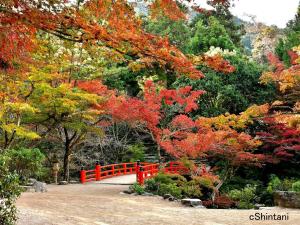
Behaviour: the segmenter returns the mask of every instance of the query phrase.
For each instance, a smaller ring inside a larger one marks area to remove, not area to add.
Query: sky
[[[249,21],[249,17],[245,16],[245,14],[255,15],[257,22],[262,22],[268,25],[275,25],[281,28],[284,28],[289,20],[293,19],[297,11],[299,0],[235,0],[235,7],[231,7],[231,12],[236,16],[244,20]],[[197,0],[202,6],[206,0]]]
[[[236,0],[235,5],[231,10],[233,14],[245,20],[245,13],[248,14],[255,15],[258,22],[263,22],[269,25],[276,25],[281,28],[285,27],[287,22],[292,19],[293,19],[297,11],[299,0]]]

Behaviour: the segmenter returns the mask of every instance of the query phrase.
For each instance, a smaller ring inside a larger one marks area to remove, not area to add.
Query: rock
[[[33,186],[34,184],[37,180],[33,178],[29,178],[28,181],[29,182],[25,185],[28,186]]]
[[[202,205],[198,205],[200,206],[194,206],[194,208],[199,208],[206,209],[206,207]]]
[[[168,198],[169,201],[173,201],[178,200],[174,197],[172,196]]]
[[[79,184],[80,182],[76,180],[71,180],[70,179],[69,184]]]
[[[300,208],[300,192],[288,191],[276,191],[274,194],[274,200],[275,206],[277,206],[287,208]]]
[[[254,209],[260,209],[261,207],[265,207],[265,205],[263,204],[255,204],[254,207]]]
[[[59,185],[67,185],[69,183],[66,181],[61,181],[60,180]]]
[[[43,182],[35,181],[33,185],[33,187],[36,193],[37,192],[47,192],[47,184]]]
[[[134,191],[130,189],[126,190],[125,190],[122,192],[126,194],[130,194],[134,193]]]
[[[144,196],[153,196],[153,194],[148,192],[145,192],[141,195]]]
[[[277,208],[275,207],[261,207],[258,209],[263,210],[275,210]]]
[[[169,199],[170,197],[174,197],[170,194],[165,194],[163,197],[163,199]]]
[[[20,186],[22,190],[22,191],[27,192],[33,192],[34,190],[33,186],[31,184],[30,186],[26,185],[24,186]]]
[[[185,198],[187,199],[183,199],[182,198],[181,203],[186,206],[195,207],[202,206],[202,201],[199,199],[191,199]]]

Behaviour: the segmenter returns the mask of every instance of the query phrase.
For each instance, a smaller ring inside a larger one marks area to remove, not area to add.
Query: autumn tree
[[[291,64],[290,57],[290,52],[293,47],[299,45],[300,43],[300,6],[299,4],[297,12],[294,19],[290,20],[287,24],[287,27],[285,28],[284,37],[281,38],[278,43],[276,47],[276,54],[279,58],[281,60],[288,66],[292,65]]]

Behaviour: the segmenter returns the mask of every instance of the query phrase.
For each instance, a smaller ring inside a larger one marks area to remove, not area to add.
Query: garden
[[[141,162],[158,164],[159,172],[145,180],[144,184],[136,183],[130,186],[127,192],[140,196],[160,196],[170,201],[179,201],[183,199],[199,199],[204,209],[257,209],[267,207],[300,208],[300,4],[284,28],[259,22],[252,16],[248,22],[232,14],[235,4],[241,0],[214,0],[202,1],[148,0],[141,1],[111,0],[0,0],[0,225],[13,225],[19,220],[16,202],[26,191],[29,183],[36,184],[41,191],[46,190],[46,185],[79,185],[81,169],[92,170],[95,164],[103,166],[112,164]],[[186,169],[178,173],[168,173],[163,169],[171,162],[176,162]],[[209,8],[203,6],[204,2],[208,4]]]

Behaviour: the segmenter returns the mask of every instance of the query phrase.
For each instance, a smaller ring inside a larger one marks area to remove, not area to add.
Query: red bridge
[[[94,181],[99,181],[108,178],[119,176],[132,174],[136,174],[136,180],[140,185],[144,184],[145,179],[151,178],[160,172],[179,174],[187,173],[188,169],[181,164],[183,163],[177,162],[172,162],[166,163],[161,169],[158,163],[138,162],[133,163],[126,163],[114,164],[102,166],[98,163],[96,164],[94,169],[90,170],[86,170],[82,169],[80,172],[80,179],[81,183],[84,183]]]

